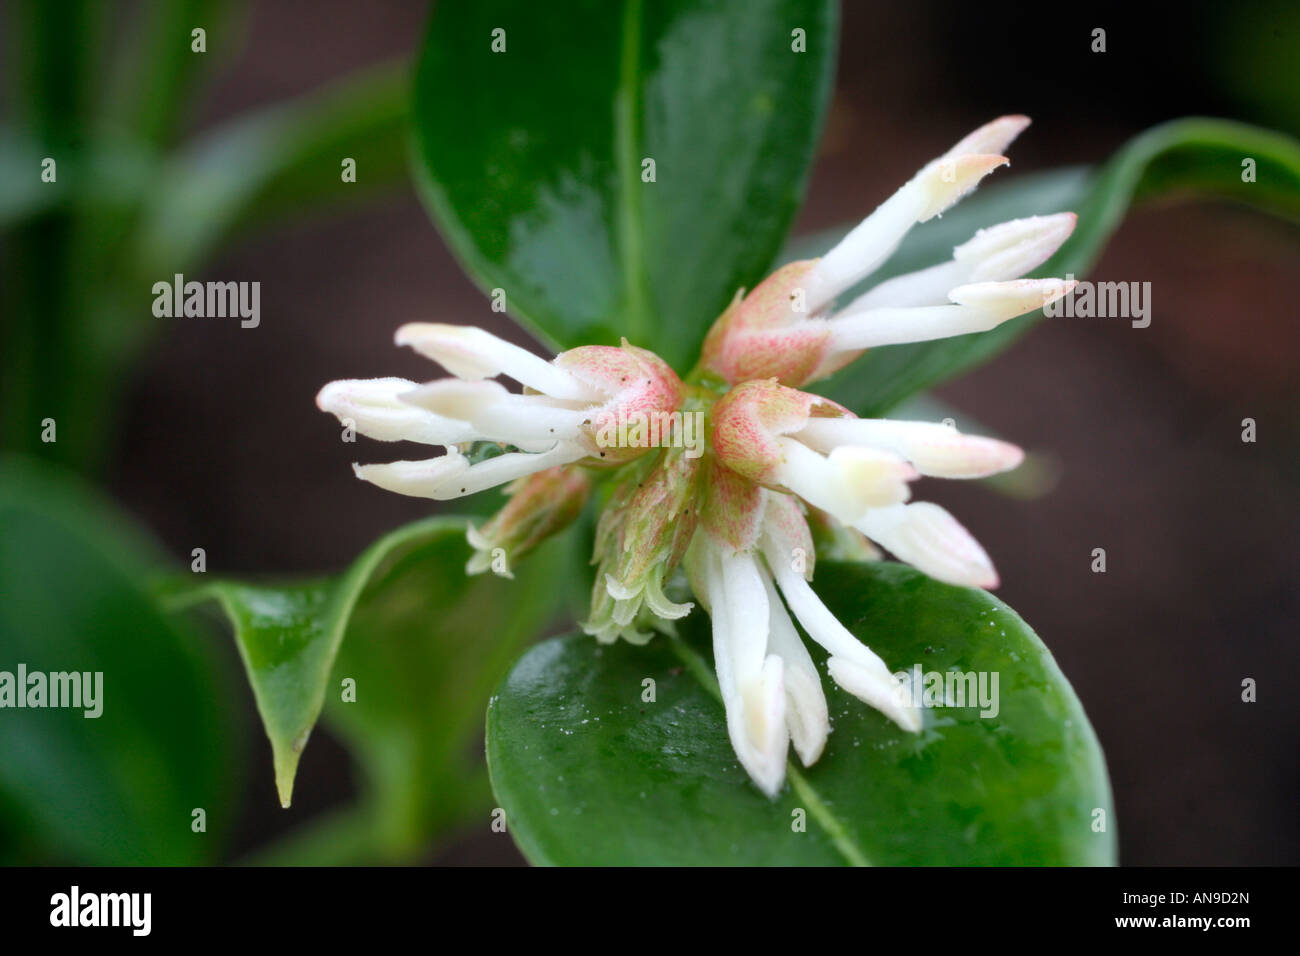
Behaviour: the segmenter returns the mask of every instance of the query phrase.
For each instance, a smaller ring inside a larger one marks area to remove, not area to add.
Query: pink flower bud
[[[582,625],[586,632],[607,643],[621,637],[635,644],[649,639],[649,628],[663,628],[662,622],[678,619],[690,611],[692,604],[676,604],[665,595],[664,584],[685,555],[699,520],[700,458],[689,457],[679,449],[670,449],[646,471],[639,463],[631,469],[640,473],[629,477],[615,490],[598,523],[594,555],[598,565],[589,618]]]
[[[569,526],[581,513],[589,495],[591,484],[586,472],[576,467],[564,466],[549,469],[518,479],[506,488],[511,497],[506,505],[480,528],[470,527],[466,536],[476,552],[466,566],[467,573],[476,574],[490,569],[504,577],[513,577],[510,566],[549,538]]]
[[[630,345],[625,339],[621,347],[601,346],[583,346],[563,353],[556,358],[555,365],[607,398],[606,402],[591,410],[583,421],[581,430],[593,456],[609,464],[620,464],[638,457],[649,449],[642,445],[628,446],[620,441],[620,426],[630,421],[655,421],[666,423],[680,408],[683,398],[683,384],[673,370],[653,352]],[[666,434],[671,430],[665,426],[661,433]]]
[[[736,553],[748,552],[754,549],[761,533],[766,499],[766,491],[728,468],[721,466],[715,461],[710,470],[701,527],[713,540],[726,546]]]
[[[818,372],[829,349],[830,330],[823,319],[809,317],[802,282],[818,260],[792,262],[773,273],[746,296],[735,301],[714,324],[705,340],[701,362],[702,368],[732,384],[754,379],[773,378],[786,385],[797,386],[811,379]]]
[[[730,390],[712,409],[709,423],[710,441],[719,461],[743,477],[761,484],[771,484],[786,454],[779,438],[803,429],[811,417],[851,417],[851,413],[831,400],[781,385],[771,379],[745,382]]]

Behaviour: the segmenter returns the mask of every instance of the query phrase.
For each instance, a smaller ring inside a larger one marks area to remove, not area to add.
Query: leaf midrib
[[[619,59],[619,80],[615,102],[615,135],[614,150],[619,189],[617,213],[619,233],[619,254],[626,284],[626,313],[617,324],[627,330],[627,338],[635,344],[643,343],[648,329],[649,311],[648,278],[645,259],[643,212],[640,187],[640,58],[642,23],[642,0],[627,0],[624,6]]]
[[[863,849],[852,839],[844,823],[838,819],[816,789],[792,760],[787,760],[787,775],[794,790],[804,802],[809,816],[821,826],[837,850],[851,866],[865,867],[873,865]],[[674,653],[703,688],[721,704],[722,698],[715,676],[700,654],[688,645],[679,637],[673,637],[668,642]]]

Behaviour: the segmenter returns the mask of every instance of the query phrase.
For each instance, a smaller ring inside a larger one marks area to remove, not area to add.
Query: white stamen
[[[892,253],[912,226],[940,214],[973,189],[983,177],[1008,161],[1001,153],[1031,122],[1026,116],[1010,115],[998,118],[970,133],[944,154],[923,167],[914,178],[898,190],[821,259],[805,278],[805,301],[808,312],[814,313],[873,271]]]
[[[726,615],[735,636],[731,644],[733,664],[738,683],[742,686],[757,677],[766,656],[769,613],[766,592],[760,570],[754,557],[746,554],[723,554],[720,559],[727,610]]]
[[[395,340],[397,345],[409,345],[422,354],[438,362],[454,375],[465,380],[476,380],[504,374],[526,386],[554,398],[591,401],[602,401],[601,395],[566,371],[524,349],[474,326],[458,326],[436,323],[408,323],[397,330]]]
[[[1049,279],[1021,279],[1012,281],[969,284],[952,289],[949,295],[956,305],[927,306],[896,308],[874,308],[855,313],[840,313],[830,320],[833,351],[854,351],[886,345],[925,341],[990,330],[1008,320],[1036,310],[1068,293],[1076,284],[1073,280]]]
[[[949,294],[950,300],[959,305],[987,310],[995,314],[999,322],[1037,310],[1069,293],[1077,285],[1077,281],[1054,278],[1018,279],[1009,281],[972,283],[952,289]]]
[[[536,454],[508,453],[470,465],[467,459],[453,447],[442,457],[420,461],[398,461],[386,464],[354,465],[354,471],[359,478],[396,493],[439,500],[449,500],[478,492],[548,468],[570,463],[586,456],[583,448],[573,443],[559,442],[551,450]]]
[[[666,620],[675,620],[686,616],[694,606],[693,602],[676,603],[668,599],[663,590],[658,572],[649,574],[644,588],[643,596],[647,605],[655,615]]]
[[[795,629],[770,577],[764,575],[770,613],[769,650],[783,660],[787,727],[793,744],[804,766],[810,766],[817,761],[823,751],[829,731],[828,707],[815,664]]]
[[[1077,218],[1072,212],[1014,220],[978,231],[972,239],[954,249],[953,260],[886,280],[856,299],[843,309],[843,313],[853,313],[872,308],[936,305],[947,302],[949,291],[963,284],[990,281],[1004,281],[1018,278],[1038,267],[1055,253],[1073,231]]]
[[[805,303],[808,313],[814,313],[873,271],[894,252],[912,226],[942,212],[975,187],[982,178],[1007,161],[1005,157],[994,155],[965,155],[932,161],[848,234],[813,267],[804,279]]]
[[[960,155],[976,153],[1003,153],[1007,148],[1031,123],[1030,117],[1016,114],[1003,116],[985,124],[966,136],[947,152],[943,158],[954,158]]]
[[[443,379],[413,389],[399,396],[402,401],[435,414],[468,422],[473,426],[474,438],[501,441],[521,446],[530,443],[577,439],[582,421],[591,416],[589,411],[564,407],[545,395],[514,395],[498,382]]]
[[[1077,223],[1077,215],[1068,212],[1052,215],[1031,217],[1013,220],[980,230],[970,240],[954,249],[954,260],[967,268],[968,276],[963,282],[998,282],[1019,278],[1048,260],[1071,235]]]
[[[742,649],[746,669],[751,671],[747,680],[741,681],[736,669],[736,645],[749,639],[752,647],[752,636],[742,633],[733,614],[739,609],[728,592],[723,567],[724,557],[713,547],[708,547],[704,556],[704,577],[711,613],[715,666],[727,720],[728,733],[738,759],[755,783],[771,797],[778,793],[785,777],[786,731],[784,721],[783,683],[779,659],[762,660],[756,673],[752,671],[752,653]],[[734,579],[744,579],[746,574],[734,567],[730,575]],[[744,623],[753,624],[753,614],[746,614]]]
[[[944,424],[881,419],[813,418],[794,437],[819,452],[828,453],[841,446],[867,446],[895,453],[909,460],[922,475],[949,478],[979,478],[1009,470],[1018,466],[1023,459],[1023,451],[1010,443],[979,436],[967,436]]]
[[[938,505],[926,501],[870,511],[856,527],[900,559],[938,580],[956,585],[991,588],[998,584],[998,577],[986,552],[962,525],[950,514]]]
[[[775,480],[809,503],[831,514],[843,523],[850,525],[861,519],[868,509],[906,501],[910,494],[906,481],[916,477],[916,471],[897,455],[876,449],[847,446],[834,449],[827,455],[822,455],[793,438],[782,436],[779,440],[785,457],[774,472]]]
[[[416,385],[400,377],[367,380],[342,380],[329,383],[319,391],[316,401],[318,408],[335,415],[344,425],[350,422],[357,432],[377,440],[390,441],[405,440],[438,445],[454,444],[474,439],[474,430],[467,422],[409,406],[398,397]]]
[[[920,716],[899,691],[899,684],[882,659],[852,635],[824,605],[804,578],[789,567],[788,557],[772,551],[769,541],[764,548],[768,566],[774,573],[782,595],[795,617],[812,638],[832,655],[828,663],[831,674],[842,688],[880,711],[904,729],[914,731],[920,728]]]

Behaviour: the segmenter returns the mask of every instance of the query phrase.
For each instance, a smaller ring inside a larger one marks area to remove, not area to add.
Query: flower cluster
[[[466,570],[509,575],[511,564],[583,511],[594,481],[611,485],[597,528],[592,606],[582,628],[601,642],[643,642],[692,610],[685,586],[711,617],[715,665],[732,746],[752,780],[769,795],[782,788],[790,744],[806,766],[819,759],[831,725],[819,674],[794,622],[828,653],[832,680],[910,732],[923,723],[886,662],[843,627],[812,590],[816,534],[861,555],[878,555],[871,542],[936,579],[960,585],[994,587],[998,577],[985,551],[947,511],[932,503],[910,501],[910,483],[919,477],[976,478],[1015,468],[1023,452],[1006,442],[962,434],[946,424],[864,418],[801,388],[845,366],[867,348],[984,331],[1068,294],[1069,280],[1019,278],[1049,258],[1075,227],[1073,213],[1020,219],[981,230],[940,265],[885,281],[839,308],[834,301],[884,262],[912,226],[942,213],[1006,160],[1002,152],[1029,122],[1013,115],[988,123],[926,166],[821,259],[790,263],[732,303],[706,337],[699,366],[683,381],[658,356],[629,344],[575,348],[548,361],[477,328],[432,324],[404,325],[396,339],[441,364],[453,377],[422,385],[396,378],[331,382],[318,394],[318,405],[370,437],[443,446],[446,453],[431,459],[355,467],[358,477],[392,491],[445,501],[503,484],[511,497],[501,513],[468,534],[475,552]],[[680,419],[700,415],[708,441],[701,456],[672,445],[612,440],[614,422]],[[502,375],[523,386],[518,394],[494,380]]]

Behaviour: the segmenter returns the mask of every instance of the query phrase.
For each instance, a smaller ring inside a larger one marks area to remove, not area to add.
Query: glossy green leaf
[[[555,348],[618,342],[620,335],[659,352],[680,370],[693,363],[705,331],[738,290],[763,278],[797,207],[824,113],[836,46],[836,8],[832,0],[586,0],[568,5],[562,18],[548,5],[520,0],[491,4],[452,0],[437,4],[417,72],[413,106],[418,178],[428,205],[454,251],[483,289],[504,288],[510,312]],[[652,161],[654,181],[643,179]]]
[[[1228,121],[1188,118],[1159,126],[1137,136],[1098,169],[1074,168],[1020,177],[984,187],[938,219],[917,227],[888,262],[864,286],[949,259],[953,247],[970,238],[980,228],[1020,217],[1074,210],[1080,219],[1073,235],[1054,257],[1032,275],[1085,277],[1133,203],[1166,196],[1232,199],[1287,218],[1300,219],[1300,141],[1278,133]],[[883,413],[910,395],[950,378],[999,353],[1042,316],[1039,312],[1007,322],[990,332],[874,349],[817,389],[865,416]],[[794,242],[785,259],[815,257],[831,247],[846,230]],[[1255,159],[1255,181],[1243,182],[1243,158]]]
[[[0,711],[0,800],[6,822],[0,836],[0,862],[99,865],[186,865],[216,860],[233,823],[237,731],[225,704],[231,684],[198,633],[159,612],[139,580],[158,560],[150,546],[112,508],[50,467],[6,459],[0,467],[0,670],[10,675],[59,672],[102,674],[96,718],[82,708],[16,708],[9,698]],[[195,831],[195,809],[204,811],[205,829]]]
[[[503,682],[488,711],[488,756],[493,785],[519,847],[534,863],[680,865],[1110,864],[1115,859],[1115,826],[1103,755],[1081,705],[1046,648],[1014,611],[983,591],[945,586],[899,564],[818,565],[817,591],[849,628],[898,669],[998,673],[998,714],[982,718],[976,709],[930,708],[922,734],[910,735],[824,680],[834,728],[821,760],[807,771],[791,766],[786,789],[771,802],[749,781],[730,748],[711,670],[707,618],[697,612],[687,619],[683,639],[602,648],[581,634],[547,641],[526,654]],[[1096,809],[1105,811],[1106,832],[1093,830]],[[647,678],[654,681],[654,701],[646,701]]]
[[[463,569],[469,556],[463,519],[436,517],[400,528],[375,542],[338,578],[276,586],[221,580],[171,588],[168,604],[178,608],[216,599],[234,625],[236,642],[272,749],[278,792],[287,807],[300,757],[328,696],[330,721],[353,746],[372,786],[371,797],[387,811],[374,815],[389,830],[373,835],[383,849],[409,848],[437,824],[458,815],[474,795],[473,779],[453,785],[464,770],[466,741],[480,722],[483,703],[523,641],[534,636],[554,613],[562,594],[553,577],[566,563],[545,550],[523,564],[509,581],[490,575],[467,577]],[[344,679],[352,682],[356,700],[344,703]]]

